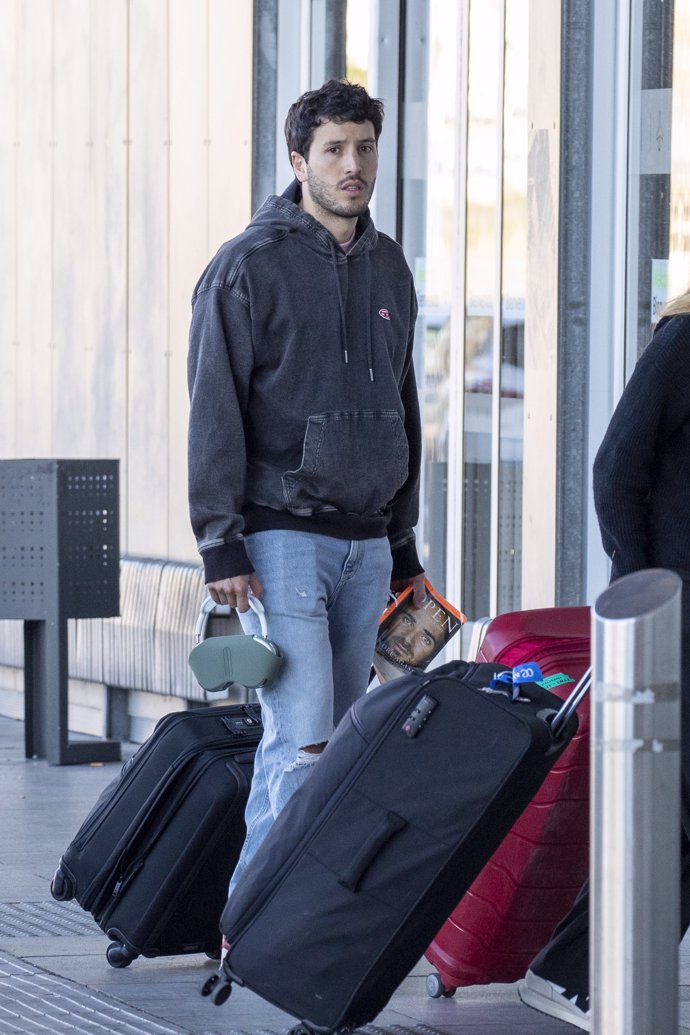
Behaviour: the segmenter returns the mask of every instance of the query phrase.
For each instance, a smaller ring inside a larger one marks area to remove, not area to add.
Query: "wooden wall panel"
[[[170,235],[170,556],[197,561],[198,557],[188,520],[186,446],[188,403],[186,380],[186,357],[191,293],[199,275],[220,245],[245,227],[251,214],[252,7],[243,0],[210,0],[196,8],[186,0],[171,0],[171,102]]]
[[[55,26],[55,196],[53,266],[55,291],[54,314],[55,361],[54,376],[54,451],[61,456],[104,457],[122,458],[126,441],[126,227],[127,41],[127,0],[105,4],[82,0],[70,0],[62,5]]]
[[[16,113],[17,99],[17,0],[0,5],[0,287],[2,294],[0,308],[0,457],[14,457],[16,448],[17,370],[16,323],[16,266],[15,255],[17,224],[17,185],[16,176],[17,148],[15,144],[17,137]]]
[[[53,294],[52,447],[53,455],[71,458],[83,455],[94,423],[89,390],[87,346],[92,338],[88,289],[89,233],[88,219],[89,167],[89,0],[61,0],[53,31],[53,163],[53,232],[52,265]]]
[[[209,0],[210,22],[209,45],[209,181],[208,246],[209,258],[221,244],[244,229],[251,216],[252,82],[252,5],[244,0]],[[288,161],[286,156],[286,186],[290,178]]]
[[[170,380],[169,419],[170,555],[179,559],[199,560],[188,516],[186,447],[188,415],[188,398],[186,376],[186,356],[191,309],[190,300],[195,283],[208,260],[207,247],[208,168],[209,161],[208,98],[208,52],[209,28],[207,3],[192,5],[186,0],[171,0],[170,13],[170,289],[169,293],[170,335],[169,348]]]
[[[127,52],[128,0],[109,0],[91,6],[89,112],[90,169],[89,184],[88,294],[90,310],[90,339],[86,344],[88,363],[88,385],[92,401],[91,446],[96,456],[120,458],[121,482],[121,506],[126,514],[127,378],[127,313],[128,113]]]
[[[26,457],[52,456],[52,379],[53,357],[52,320],[53,286],[52,282],[53,156],[54,149],[52,101],[53,55],[52,5],[44,0],[24,0],[18,7],[17,62],[18,122],[17,342],[17,454]]]
[[[130,150],[129,185],[128,330],[129,355],[128,372],[128,552],[141,555],[166,556],[168,551],[168,494],[169,360],[168,287],[169,250],[168,227],[169,186],[169,117],[168,76],[169,40],[168,3],[164,0],[130,0]]]

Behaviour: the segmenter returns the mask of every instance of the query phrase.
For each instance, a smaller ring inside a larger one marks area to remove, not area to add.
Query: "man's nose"
[[[345,171],[349,173],[360,173],[362,168],[362,159],[358,148],[354,147],[344,152],[344,159]]]

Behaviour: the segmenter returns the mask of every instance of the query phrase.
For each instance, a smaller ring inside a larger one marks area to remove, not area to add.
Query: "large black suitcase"
[[[533,682],[514,687],[493,677],[511,670],[500,664],[453,662],[423,676],[413,675],[388,683],[359,699],[345,716],[308,779],[286,805],[222,912],[221,928],[231,947],[219,970],[204,982],[200,991],[218,1005],[226,1000],[234,983],[245,985],[302,1022],[292,1031],[325,1032],[355,1028],[372,1020],[383,1008],[535,792],[577,728],[576,714],[567,715],[557,737],[550,723],[564,702]]]
[[[124,967],[139,955],[150,956],[203,952],[215,957],[220,951],[219,917],[227,898],[227,886],[245,837],[244,810],[251,780],[256,747],[262,732],[259,705],[248,704],[195,709],[163,717],[150,737],[124,766],[119,777],[105,789],[61,858],[50,888],[58,902],[75,898],[112,940],[105,954],[110,965]]]

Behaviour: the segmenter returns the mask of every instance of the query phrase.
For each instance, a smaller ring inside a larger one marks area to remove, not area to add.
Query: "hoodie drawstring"
[[[367,316],[365,323],[366,329],[366,343],[367,359],[370,381],[374,382],[371,322],[371,278],[370,259],[367,251],[364,255],[365,269],[365,293]],[[338,300],[343,361],[346,365],[349,361],[347,343],[347,330],[344,301],[341,290],[335,247],[331,254],[332,267],[336,283],[336,292]]]
[[[332,267],[336,283],[336,292],[338,300],[340,321],[341,341],[341,345],[344,363],[348,364],[347,335],[346,320],[345,316],[344,303],[341,290],[335,249],[331,251]]]
[[[371,294],[371,276],[370,259],[368,251],[364,254],[365,268],[365,293],[367,308],[366,330],[367,346],[367,359],[369,371],[370,381],[374,383],[373,363],[372,340],[371,323],[372,317]]]

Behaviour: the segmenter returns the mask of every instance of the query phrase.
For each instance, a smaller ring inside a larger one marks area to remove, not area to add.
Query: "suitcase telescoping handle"
[[[557,739],[583,699],[591,686],[592,670],[590,666],[584,673],[575,687],[563,703],[551,722],[551,727],[555,738]]]

